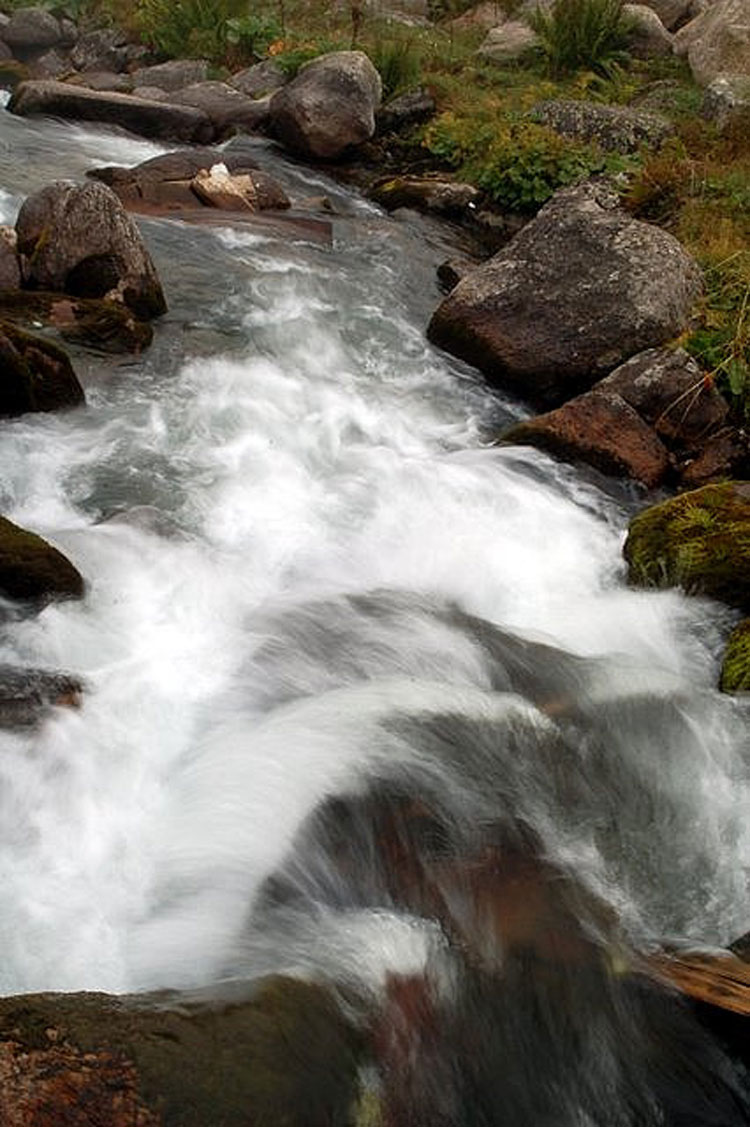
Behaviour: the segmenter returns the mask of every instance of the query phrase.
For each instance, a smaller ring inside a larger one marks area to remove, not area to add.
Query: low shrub
[[[531,25],[538,35],[540,49],[552,74],[558,76],[572,73],[580,69],[605,71],[628,60],[627,39],[630,22],[623,13],[624,0],[556,0],[549,12],[540,7],[529,17]]]
[[[534,212],[550,198],[556,190],[608,169],[615,162],[593,146],[572,142],[562,138],[544,126],[528,121],[488,123],[478,128],[470,122],[456,120],[450,115],[443,115],[426,129],[423,142],[434,157],[485,191],[493,203],[505,209],[523,213]]]
[[[382,80],[384,98],[388,98],[419,86],[421,74],[421,54],[411,39],[394,38],[387,40],[378,39],[368,53]]]

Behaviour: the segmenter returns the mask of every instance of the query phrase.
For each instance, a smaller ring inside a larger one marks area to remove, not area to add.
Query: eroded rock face
[[[532,112],[534,119],[548,126],[560,135],[588,142],[594,141],[607,151],[634,152],[645,146],[656,149],[673,131],[671,123],[660,115],[618,106],[610,106],[576,100],[555,100],[538,105]]]
[[[480,368],[493,383],[511,388],[532,401],[547,405],[559,403],[590,387],[631,355],[664,343],[684,329],[692,306],[701,291],[701,276],[697,265],[672,236],[660,229],[633,219],[620,208],[616,194],[604,185],[589,183],[560,191],[505,248],[461,281],[436,310],[428,329],[430,340]]]
[[[8,107],[9,111],[22,116],[46,115],[81,121],[92,121],[121,127],[141,136],[184,142],[203,144],[213,141],[214,129],[208,116],[202,111],[192,106],[152,101],[126,94],[90,90],[85,87],[51,80],[21,81],[15,89]]]
[[[333,52],[315,59],[302,68],[294,80],[273,95],[270,104],[270,128],[288,149],[304,157],[321,160],[335,160],[352,148],[370,139],[375,132],[375,113],[380,103],[382,88],[380,77],[367,56],[358,51]]]
[[[8,322],[0,321],[0,367],[2,375],[0,382],[0,416],[12,417],[35,411],[47,412],[80,405],[84,402],[84,393],[66,353],[52,342],[23,331]]]
[[[346,1123],[354,1100],[359,1040],[325,987],[278,976],[247,985],[226,997],[185,998],[169,994],[115,997],[101,994],[35,995],[0,999],[0,1098],[4,1127],[164,1127],[246,1127],[250,1124],[277,1124],[286,1127],[323,1127]]]
[[[79,572],[65,556],[41,537],[16,525],[0,516],[0,594],[12,599],[42,603],[55,599],[80,598],[84,592],[84,581]]]
[[[35,288],[64,292],[79,297],[117,297],[142,320],[157,316],[166,311],[166,303],[155,268],[136,225],[114,193],[103,184],[92,182],[81,186],[56,182],[27,198],[20,210],[16,225],[19,252],[24,256],[26,283]]]
[[[675,53],[686,55],[695,80],[701,85],[707,86],[722,73],[750,76],[750,0],[716,0],[703,13],[679,30],[675,38]]]
[[[121,72],[128,62],[128,49],[127,38],[122,31],[112,28],[101,28],[82,34],[71,53],[71,60],[74,67],[81,72],[98,71]]]

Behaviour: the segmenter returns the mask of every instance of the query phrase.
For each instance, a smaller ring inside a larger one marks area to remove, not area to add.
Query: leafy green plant
[[[707,268],[704,273],[706,288],[700,325],[687,337],[686,346],[725,395],[737,414],[745,421],[750,420],[750,251],[738,251],[728,260]]]
[[[248,58],[260,58],[267,50],[271,43],[279,39],[282,34],[282,27],[274,17],[252,14],[227,17],[224,22],[224,35],[227,45],[234,49],[235,53]]]
[[[387,98],[418,86],[421,74],[421,55],[411,38],[395,38],[388,40],[378,40],[375,45],[369,52],[372,61],[379,73],[383,84],[383,95]]]
[[[582,69],[601,71],[628,61],[627,40],[630,22],[623,13],[624,0],[556,0],[549,12],[540,7],[531,15],[530,22],[538,37],[541,51],[552,74],[558,77]]]
[[[233,7],[235,0],[140,0],[136,15],[138,28],[145,41],[166,57],[194,57],[206,55],[211,58],[220,57],[224,48],[225,20],[235,14]]]
[[[558,189],[576,182],[592,174],[609,168],[609,159],[593,146],[575,143],[562,138],[544,126],[529,121],[503,122],[498,125],[485,124],[478,127],[443,114],[425,131],[424,143],[433,156],[484,190],[494,203],[509,210],[526,213],[536,211]]]

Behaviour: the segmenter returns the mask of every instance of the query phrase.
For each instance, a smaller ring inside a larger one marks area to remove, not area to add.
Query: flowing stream
[[[335,206],[333,246],[246,229],[202,228],[167,219],[141,222],[170,304],[153,346],[142,358],[108,358],[72,351],[89,403],[77,411],[4,421],[0,446],[0,501],[5,515],[47,537],[69,555],[87,579],[87,597],[26,618],[7,604],[0,630],[0,661],[76,671],[88,686],[81,710],[59,709],[37,730],[0,734],[0,993],[91,989],[118,992],[202,986],[272,970],[330,975],[380,988],[388,971],[418,971],[438,941],[435,925],[369,886],[364,856],[348,885],[310,828],[326,801],[395,786],[440,811],[463,850],[494,820],[527,826],[547,857],[615,915],[629,944],[644,949],[663,941],[724,945],[748,928],[748,706],[714,692],[722,637],[732,615],[705,600],[627,589],[621,551],[627,521],[642,497],[525,449],[492,447],[492,434],[524,410],[426,343],[423,326],[439,298],[433,269],[451,250],[431,228],[395,219],[258,141],[258,159],[297,199],[326,193]],[[26,192],[105,163],[134,164],[164,149],[120,135],[48,121],[25,121],[0,115],[0,221],[12,222]],[[613,1111],[602,1123],[631,1122]],[[592,1123],[585,1108],[571,1122]]]

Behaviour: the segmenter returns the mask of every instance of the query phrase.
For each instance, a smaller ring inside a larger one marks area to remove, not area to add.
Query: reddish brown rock
[[[651,428],[621,396],[594,390],[568,402],[561,407],[514,426],[501,438],[504,443],[533,445],[565,460],[585,463],[607,474],[630,477],[651,489],[663,481],[671,467],[668,452]]]

